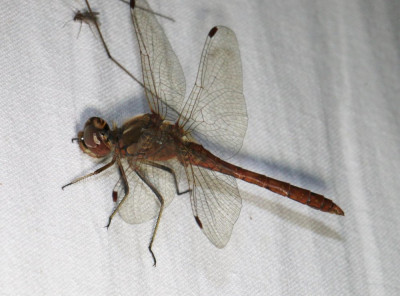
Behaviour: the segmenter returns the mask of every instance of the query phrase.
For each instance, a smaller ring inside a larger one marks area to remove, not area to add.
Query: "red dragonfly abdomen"
[[[189,146],[192,153],[190,153],[189,160],[192,164],[229,175],[242,180],[259,186],[265,188],[278,194],[289,198],[318,210],[339,215],[344,215],[344,211],[331,200],[321,195],[285,182],[268,177],[264,175],[253,172],[234,165],[224,161],[211,153],[202,146],[195,143],[190,143]]]

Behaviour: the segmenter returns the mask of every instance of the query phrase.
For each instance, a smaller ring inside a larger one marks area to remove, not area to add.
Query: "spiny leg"
[[[136,173],[147,186],[151,189],[158,199],[160,203],[160,208],[155,227],[151,238],[150,243],[148,248],[153,258],[154,263],[153,266],[156,266],[156,259],[154,254],[152,250],[152,247],[154,240],[160,221],[164,208],[164,199],[162,196],[154,186],[142,175],[140,171],[135,171]]]
[[[178,195],[180,195],[191,192],[193,190],[189,189],[185,190],[186,191],[180,192],[179,189],[178,184],[175,172],[170,168],[164,165],[159,164],[154,162],[149,161],[145,161],[145,164],[147,164],[154,167],[159,168],[166,171],[172,175],[173,176],[176,189],[177,196]]]
[[[94,23],[96,28],[98,32],[104,48],[108,57],[120,68],[126,73],[141,86],[146,89],[146,88],[142,82],[141,82],[134,76],[124,67],[111,55],[109,50],[104,39],[99,26],[96,20],[94,20]],[[89,4],[88,0],[85,0],[86,4],[91,15],[94,15]]]
[[[120,172],[122,179],[125,185],[125,194],[121,201],[120,202],[115,208],[109,218],[108,224],[107,224],[106,228],[108,229],[110,225],[111,221],[115,215],[118,211],[121,206],[125,201],[129,194],[130,189],[129,188],[129,183],[128,183],[126,175],[120,160],[121,159],[117,158],[117,162]]]
[[[85,179],[98,174],[106,170],[111,167],[115,163],[116,159],[116,155],[114,155],[113,158],[110,163],[107,164],[93,172],[89,174],[78,178],[67,184],[61,187],[63,191],[65,187],[72,185]]]

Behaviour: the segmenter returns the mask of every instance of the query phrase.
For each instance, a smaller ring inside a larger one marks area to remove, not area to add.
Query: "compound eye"
[[[102,119],[98,117],[91,117],[86,123],[84,128],[83,137],[84,146],[91,152],[90,154],[95,157],[102,157],[107,155],[111,150],[111,143],[108,138],[110,130],[108,124]]]

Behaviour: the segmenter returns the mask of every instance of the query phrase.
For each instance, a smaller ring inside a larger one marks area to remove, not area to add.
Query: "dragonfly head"
[[[113,145],[109,137],[110,135],[110,129],[106,121],[98,117],[92,117],[85,123],[84,130],[78,133],[78,139],[80,147],[83,152],[88,154],[93,157],[97,158],[101,158],[107,156],[111,151]]]

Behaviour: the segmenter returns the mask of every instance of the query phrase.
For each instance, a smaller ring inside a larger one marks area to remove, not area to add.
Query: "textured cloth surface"
[[[225,25],[235,31],[240,46],[249,125],[241,151],[229,161],[241,166],[322,194],[334,200],[346,213],[345,218],[322,213],[242,181],[238,182],[243,200],[243,207],[229,243],[224,249],[216,249],[200,231],[193,218],[188,195],[177,196],[164,213],[154,245],[158,263],[155,269],[147,248],[155,221],[137,225],[128,225],[117,215],[108,232],[104,227],[113,207],[111,192],[118,177],[115,169],[61,191],[62,185],[101,166],[82,152],[71,141],[90,116],[100,116],[119,125],[132,116],[148,111],[142,89],[108,59],[97,36],[84,24],[77,39],[80,24],[72,21],[73,9],[85,9],[84,4],[77,1],[38,1],[6,0],[0,13],[0,180],[1,218],[0,295],[376,295],[399,295],[400,227],[399,179],[400,167],[400,5],[398,1],[283,1],[251,0],[210,1],[187,0],[149,1],[152,8],[176,19],[176,23],[159,19],[184,69],[188,92],[194,83],[201,51],[207,32],[215,25]],[[120,1],[93,1],[92,6],[98,12],[105,37],[114,56],[136,76],[141,77],[139,55],[128,6]]]

